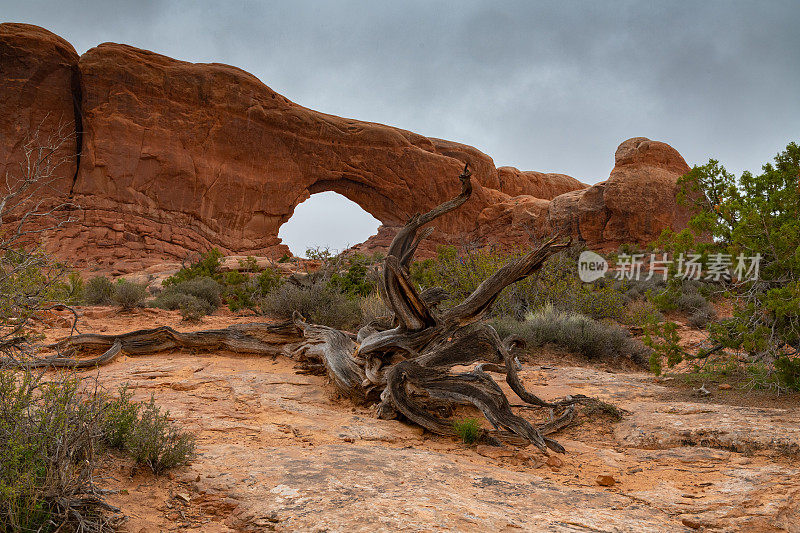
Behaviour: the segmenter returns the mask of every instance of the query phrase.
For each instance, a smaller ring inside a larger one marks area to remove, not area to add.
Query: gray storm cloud
[[[714,156],[733,171],[756,170],[789,142],[800,138],[800,3],[791,1],[725,2],[427,2],[180,2],[36,1],[0,3],[3,20],[38,24],[68,39],[80,53],[103,41],[123,42],[189,61],[228,63],[243,68],[295,102],[323,112],[393,125],[431,136],[468,143],[491,155],[497,164],[535,170],[563,172],[590,184],[607,178],[616,146],[627,137],[644,136],[670,143],[693,165]],[[354,240],[345,238],[338,242],[319,242],[337,247]],[[309,237],[322,230],[308,226]],[[365,219],[356,217],[351,224],[363,225]]]

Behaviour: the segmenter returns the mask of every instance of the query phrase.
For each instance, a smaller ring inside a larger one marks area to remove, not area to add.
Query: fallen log
[[[483,441],[495,444],[502,442],[532,444],[546,454],[548,448],[563,453],[562,446],[547,436],[570,423],[574,414],[574,404],[586,398],[580,395],[549,403],[526,391],[517,373],[519,363],[514,354],[524,343],[515,338],[502,339],[490,325],[481,321],[505,287],[536,273],[551,255],[566,248],[570,242],[558,242],[555,238],[502,267],[459,304],[441,313],[435,307],[443,297],[441,289],[419,293],[410,279],[409,267],[419,243],[431,232],[425,225],[466,203],[473,191],[467,166],[459,177],[462,189],[457,196],[426,213],[413,216],[394,238],[384,261],[380,291],[393,316],[390,322],[368,324],[355,334],[308,322],[297,313],[292,320],[280,323],[253,323],[195,332],[180,332],[166,326],[115,335],[77,334],[49,346],[55,355],[27,361],[28,366],[84,368],[106,364],[120,354],[141,355],[176,349],[221,350],[269,356],[287,356],[299,362],[308,371],[324,371],[340,392],[358,402],[375,403],[377,415],[384,418],[402,417],[436,434],[454,435],[453,422],[435,415],[428,405],[471,405],[480,410],[494,429],[484,432]],[[536,427],[513,411],[505,394],[489,372],[504,374],[508,386],[526,405],[551,410],[551,420]],[[100,355],[88,358],[77,357],[83,352],[104,350]],[[454,367],[476,365],[469,371],[454,371]]]

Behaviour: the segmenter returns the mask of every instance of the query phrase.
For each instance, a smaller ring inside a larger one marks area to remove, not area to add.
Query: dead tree
[[[556,402],[544,401],[526,390],[517,374],[519,363],[514,352],[524,347],[524,341],[517,338],[501,339],[496,331],[482,320],[504,288],[535,273],[552,254],[567,247],[568,243],[557,243],[555,238],[504,266],[482,283],[462,303],[442,312],[435,307],[441,291],[418,292],[410,279],[409,266],[419,243],[432,232],[424,226],[464,204],[473,192],[467,167],[460,176],[461,194],[425,213],[413,216],[392,241],[383,265],[381,293],[384,300],[393,313],[392,323],[376,321],[363,327],[355,334],[308,322],[298,314],[288,322],[236,325],[223,329],[186,333],[163,327],[117,335],[82,334],[65,339],[50,347],[58,354],[29,363],[37,366],[92,367],[108,362],[118,354],[138,355],[178,348],[201,350],[227,349],[235,352],[287,356],[297,360],[307,372],[325,372],[340,392],[356,401],[375,405],[378,418],[402,417],[440,435],[454,435],[453,424],[436,413],[461,405],[472,405],[483,413],[494,429],[483,433],[482,440],[495,444],[502,441],[524,444],[532,443],[546,454],[548,448],[560,452],[565,450],[546,435],[570,423],[579,395]],[[504,375],[509,388],[526,404],[551,410],[550,421],[537,427],[513,412],[505,394],[489,372]],[[82,350],[106,350],[92,359],[75,357]],[[459,371],[454,367],[472,367],[467,371]]]

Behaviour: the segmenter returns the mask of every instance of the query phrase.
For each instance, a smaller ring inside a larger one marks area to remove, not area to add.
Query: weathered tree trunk
[[[420,295],[410,280],[408,269],[420,241],[430,234],[430,228],[419,231],[427,224],[462,205],[471,195],[470,173],[466,167],[460,176],[461,190],[459,195],[424,214],[415,215],[397,234],[390,245],[383,267],[381,294],[394,315],[392,325],[373,323],[365,326],[355,335],[328,327],[309,323],[296,313],[293,320],[277,324],[266,323],[237,325],[223,329],[186,333],[163,327],[117,335],[86,334],[73,336],[51,346],[59,355],[28,362],[32,366],[90,367],[107,363],[120,353],[138,355],[178,348],[210,350],[219,349],[273,356],[282,355],[295,359],[309,371],[326,372],[339,391],[356,401],[376,403],[378,417],[392,418],[400,415],[434,433],[445,435],[454,435],[453,423],[434,414],[430,405],[472,405],[481,411],[495,429],[484,433],[483,439],[488,442],[532,443],[545,453],[547,448],[563,452],[560,444],[544,436],[570,423],[578,396],[553,403],[544,401],[526,390],[517,375],[518,362],[513,353],[525,344],[517,338],[501,339],[491,326],[481,321],[505,287],[535,273],[549,256],[569,245],[552,239],[536,249],[504,266],[486,280],[461,303],[444,312],[437,312],[433,303],[441,299],[441,291],[427,291]],[[538,427],[513,412],[504,392],[488,372],[502,373],[511,390],[526,404],[551,409],[551,421]],[[101,355],[91,358],[75,358],[79,351],[105,349]],[[452,367],[476,365],[469,371],[456,372]]]

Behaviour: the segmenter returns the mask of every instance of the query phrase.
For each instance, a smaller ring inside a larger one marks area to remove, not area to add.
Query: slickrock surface
[[[800,519],[800,414],[795,407],[741,407],[713,401],[727,393],[715,390],[711,399],[679,394],[644,373],[560,365],[557,354],[545,355],[548,362],[525,362],[521,377],[530,390],[548,399],[576,392],[604,399],[627,411],[620,423],[591,417],[557,435],[568,453],[547,459],[535,450],[464,445],[451,439],[433,436],[401,422],[376,420],[371,411],[335,397],[333,388],[321,377],[296,374],[291,360],[236,356],[229,353],[196,354],[178,352],[142,357],[124,357],[93,373],[106,388],[128,381],[140,400],[151,396],[179,422],[199,435],[199,459],[169,477],[155,478],[140,469],[133,473],[124,460],[109,466],[108,487],[125,490],[109,499],[128,513],[127,532],[161,531],[180,524],[194,531],[563,531],[792,531]],[[182,329],[219,327],[250,318],[214,316],[191,328],[179,323],[178,314],[153,309],[121,314],[112,308],[88,308],[81,319],[82,330],[112,332],[162,324]],[[597,483],[607,475],[615,481],[607,487]],[[67,330],[52,330],[47,335],[55,336]]]

